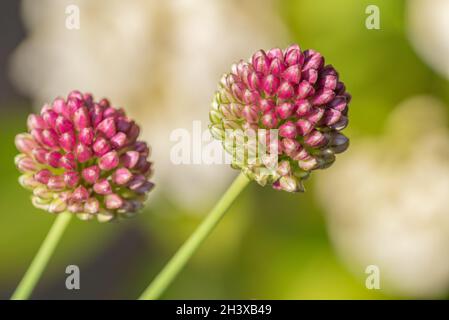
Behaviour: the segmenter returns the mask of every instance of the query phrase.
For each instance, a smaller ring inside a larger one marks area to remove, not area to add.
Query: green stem
[[[201,244],[207,237],[218,223],[236,198],[245,187],[249,181],[242,173],[235,180],[218,202],[199,226],[183,245],[178,250],[160,273],[156,277],[139,298],[141,300],[149,300],[158,299],[171,283],[183,268]]]
[[[58,215],[32,262],[11,298],[13,300],[25,300],[29,298],[37,282],[41,276],[62,235],[73,215],[67,211]]]

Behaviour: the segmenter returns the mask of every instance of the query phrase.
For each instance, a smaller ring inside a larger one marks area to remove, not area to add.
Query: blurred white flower
[[[445,0],[408,0],[407,7],[408,32],[411,42],[418,53],[423,59],[427,63],[437,72],[449,79],[449,1]]]
[[[47,0],[39,1],[25,0],[23,4],[23,17],[29,35],[12,56],[12,75],[15,82],[22,91],[32,97],[36,105],[75,89],[92,92],[97,97],[107,97],[116,105],[123,106],[131,116],[137,118],[143,129],[143,137],[152,145],[155,164],[155,180],[159,189],[167,192],[168,196],[182,205],[197,210],[209,207],[226,187],[234,175],[227,165],[175,165],[170,162],[169,153],[173,143],[169,141],[170,132],[177,128],[192,129],[192,120],[201,120],[207,130],[209,105],[221,74],[239,59],[249,57],[250,53],[260,48],[284,46],[286,33],[274,6],[275,0],[214,1],[210,0],[175,0],[171,1],[141,0],[128,1],[120,0]],[[80,30],[70,30],[65,27],[65,7],[70,4],[80,7]]]
[[[443,105],[432,97],[420,96],[406,101],[396,108],[390,117],[385,135],[372,140],[364,140],[354,143],[335,165],[333,169],[318,177],[317,193],[326,211],[330,235],[340,254],[357,273],[362,274],[368,265],[379,265],[381,276],[381,288],[393,293],[414,297],[439,297],[448,292],[449,286],[449,179],[449,134],[444,121],[447,117]]]

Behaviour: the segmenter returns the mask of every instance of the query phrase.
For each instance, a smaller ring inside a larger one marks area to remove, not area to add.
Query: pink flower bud
[[[72,201],[77,202],[81,202],[86,201],[89,197],[89,192],[86,188],[82,186],[78,186],[73,192],[70,198]]]
[[[93,142],[94,136],[94,132],[92,128],[90,127],[86,128],[84,128],[79,131],[79,133],[78,138],[81,143],[87,146],[90,146]]]
[[[101,170],[109,171],[117,167],[119,163],[119,159],[118,155],[116,151],[110,151],[104,155],[100,158],[98,164]]]
[[[83,169],[82,172],[82,176],[85,181],[89,184],[93,184],[99,179],[100,175],[100,168],[96,165],[94,165]]]
[[[105,197],[105,202],[106,208],[111,209],[120,209],[123,204],[123,200],[119,195],[115,194],[110,194]]]
[[[111,117],[105,119],[101,122],[99,124],[97,127],[97,130],[101,132],[105,135],[105,137],[109,139],[113,137],[114,136],[116,132],[116,128],[114,119]]]
[[[47,169],[41,169],[43,170],[39,170],[34,176],[34,177],[38,182],[43,184],[47,184],[49,180],[52,175],[51,171]]]
[[[294,122],[288,121],[279,127],[279,135],[282,137],[289,138],[293,139],[296,138],[297,133],[297,129],[295,124],[293,123]]]
[[[127,168],[119,168],[113,173],[112,178],[113,182],[118,185],[125,185],[132,179],[133,175]]]
[[[77,160],[81,163],[82,163],[86,162],[92,158],[92,153],[91,149],[87,146],[81,143],[78,143],[75,147],[75,155]]]
[[[75,146],[76,141],[75,134],[72,132],[65,132],[59,136],[59,144],[63,150],[67,151],[68,152],[73,150]]]
[[[117,149],[120,149],[125,146],[127,141],[127,137],[125,133],[121,132],[117,132],[110,140],[110,142],[113,147]]]
[[[63,179],[66,185],[70,188],[72,188],[78,185],[80,179],[78,173],[74,171],[68,171],[63,174]]]
[[[46,162],[51,166],[54,168],[60,167],[59,166],[59,162],[62,156],[60,152],[56,151],[51,151],[46,154]]]
[[[111,193],[112,192],[112,188],[108,180],[104,179],[100,179],[94,184],[93,189],[95,193],[102,195],[106,195]]]
[[[279,117],[280,118],[285,120],[293,115],[295,111],[295,105],[292,103],[288,102],[284,102],[277,106],[276,109],[276,113]]]

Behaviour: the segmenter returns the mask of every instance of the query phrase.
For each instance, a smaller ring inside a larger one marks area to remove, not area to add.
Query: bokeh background
[[[284,47],[293,42],[319,51],[336,67],[353,98],[350,107],[350,125],[346,131],[352,144],[330,169],[312,175],[305,194],[289,194],[251,184],[240,196],[221,223],[163,297],[169,299],[339,299],[449,298],[449,172],[449,2],[445,0],[321,0],[317,1],[297,0],[172,0],[168,1],[80,0],[0,1],[0,298],[7,299],[24,273],[54,219],[52,215],[33,208],[29,200],[29,193],[17,184],[18,173],[13,164],[15,154],[14,135],[25,130],[26,116],[43,102],[74,89],[92,91],[97,98],[106,96],[139,119],[145,138],[153,147],[157,187],[142,215],[127,221],[105,224],[73,220],[33,295],[34,299],[135,299],[194,229],[236,174],[228,166],[174,165],[169,162],[170,132],[177,128],[191,128],[193,120],[203,120],[205,130],[210,100],[220,75],[236,60],[247,57],[259,48]],[[81,291],[65,290],[65,267],[71,264],[79,265],[81,272]],[[66,8],[70,3],[80,7],[80,30],[65,29]],[[367,290],[365,268],[374,264],[380,268],[380,290]],[[380,11],[380,29],[368,30],[365,25],[368,5],[376,5]]]

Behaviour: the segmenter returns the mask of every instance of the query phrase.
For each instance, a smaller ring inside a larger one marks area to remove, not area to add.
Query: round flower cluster
[[[71,91],[66,99],[56,98],[51,105],[45,104],[42,108],[40,115],[31,114],[28,119],[28,133],[17,134],[15,141],[16,146],[21,153],[15,159],[16,166],[23,173],[19,179],[21,185],[33,191],[32,202],[34,206],[53,213],[72,212],[85,221],[96,216],[99,221],[109,221],[116,218],[133,216],[142,206],[148,192],[155,186],[149,179],[152,173],[152,163],[148,161],[150,150],[145,142],[137,140],[140,132],[139,126],[125,115],[125,111],[113,107],[106,98],[96,103],[91,94]]]
[[[211,123],[210,129],[213,136],[222,141],[226,150],[235,156],[235,145],[230,149],[227,139],[227,130],[239,130],[244,132],[262,129],[277,129],[276,140],[266,138],[266,145],[276,144],[277,151],[275,163],[273,167],[273,156],[259,158],[255,162],[233,160],[233,167],[238,168],[250,178],[262,185],[272,184],[273,188],[293,192],[304,191],[303,180],[307,178],[312,170],[328,168],[335,160],[335,154],[345,151],[349,144],[349,139],[339,132],[348,125],[348,107],[351,97],[346,91],[345,86],[339,79],[339,75],[332,65],[325,65],[324,57],[319,53],[310,49],[303,52],[298,45],[294,44],[284,50],[277,48],[272,49],[267,52],[261,50],[257,52],[246,62],[242,60],[232,66],[230,73],[223,76],[213,100],[210,116]]]

